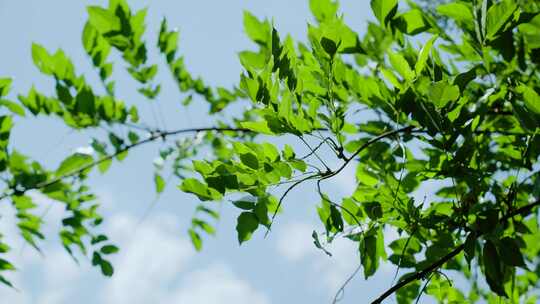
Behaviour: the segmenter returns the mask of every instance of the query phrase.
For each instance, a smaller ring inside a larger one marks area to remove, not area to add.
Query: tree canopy
[[[46,236],[41,232],[42,219],[30,194],[37,191],[66,207],[59,234],[64,248],[75,258],[74,251],[91,257],[91,262],[107,277],[115,273],[108,256],[120,250],[107,235],[95,232],[103,220],[88,181],[93,170],[105,174],[112,162],[121,162],[135,148],[156,141],[165,141],[153,179],[156,193],[162,192],[167,182],[199,198],[187,233],[197,251],[203,249],[203,240],[215,233],[214,221],[220,217],[218,204],[233,204],[239,211],[236,228],[239,243],[248,242],[254,233],[270,234],[281,212],[287,208],[287,195],[300,185],[310,184],[321,200],[306,203],[318,213],[325,233],[312,232],[313,246],[331,256],[326,246],[339,237],[355,243],[365,279],[374,275],[382,263],[390,263],[405,273],[394,280],[394,285],[370,303],[381,303],[394,295],[398,303],[415,303],[426,293],[441,303],[534,303],[538,301],[540,239],[538,207],[540,203],[540,4],[533,0],[438,1],[436,5],[422,1],[370,0],[375,22],[367,22],[364,36],[359,34],[346,24],[337,2],[330,0],[309,0],[309,6],[316,22],[308,24],[307,37],[303,43],[279,32],[279,25],[244,12],[244,30],[256,49],[238,53],[244,71],[232,88],[210,86],[203,77],[191,75],[179,50],[179,34],[163,19],[158,37],[145,37],[146,9],[133,11],[125,0],[110,0],[108,7],[88,6],[88,20],[82,31],[82,45],[102,83],[98,86],[89,83],[63,50],[48,50],[36,42],[31,47],[32,60],[42,74],[54,80],[54,94],[48,95],[34,88],[9,99],[12,78],[0,78],[0,167],[3,185],[1,200],[12,204],[21,238],[38,251]],[[138,104],[126,102],[116,93],[112,69],[123,68],[138,82],[137,91],[150,103],[159,103],[161,83],[157,78],[158,64],[148,56],[149,48],[157,48],[184,97],[178,106],[188,106],[196,99],[206,101],[212,125],[174,130],[140,124]],[[37,159],[31,159],[11,143],[10,134],[15,121],[32,115],[53,117],[70,128],[88,132],[99,127],[121,125],[130,131],[125,133],[111,131],[106,138],[92,138],[93,154],[80,151],[66,157],[56,168],[47,168]],[[356,168],[355,191],[346,197],[331,197],[322,186],[350,167]],[[0,282],[12,286],[4,272],[16,270],[9,260],[10,248],[0,236]],[[451,284],[453,278],[462,277],[471,284],[464,290]],[[396,231],[399,236],[385,247],[387,231]],[[288,138],[292,144],[277,145],[277,138]],[[302,156],[296,146],[303,145],[310,152]],[[163,178],[164,169],[172,172],[173,179]],[[425,193],[427,183],[432,189]]]

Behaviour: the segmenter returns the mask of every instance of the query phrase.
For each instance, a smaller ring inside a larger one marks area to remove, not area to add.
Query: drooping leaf
[[[502,261],[507,265],[511,266],[526,267],[521,251],[515,239],[508,237],[503,237],[499,242],[498,247]]]
[[[162,193],[165,187],[165,181],[161,175],[157,173],[154,174],[154,179],[155,189],[157,193]]]
[[[191,229],[189,229],[188,232],[188,234],[193,245],[196,250],[199,251],[202,249],[202,240],[200,236],[195,230]]]
[[[237,219],[237,223],[236,228],[238,236],[239,243],[241,244],[251,238],[253,232],[258,228],[259,222],[256,215],[251,212],[242,212]]]
[[[186,178],[180,186],[180,190],[197,195],[200,199],[204,201],[211,200],[220,200],[222,196],[216,189],[210,188],[205,184],[201,183],[199,180],[192,178]]]
[[[487,282],[491,289],[493,291],[499,295],[503,296],[507,296],[503,286],[504,285],[503,278],[502,268],[500,258],[496,248],[492,241],[487,240],[484,245],[483,252],[483,264]]]

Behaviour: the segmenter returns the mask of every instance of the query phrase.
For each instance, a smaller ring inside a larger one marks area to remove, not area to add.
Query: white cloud
[[[320,256],[314,257],[314,268],[316,272],[322,272],[325,274],[321,281],[328,290],[328,291],[332,293],[336,291],[358,266],[360,262],[358,255],[358,251],[356,243],[350,241],[350,240],[342,238],[337,238],[326,248],[332,253],[332,257],[328,258],[321,258]]]
[[[83,146],[75,149],[75,153],[83,154],[91,156],[93,156],[95,152],[93,148],[94,147],[88,146]]]
[[[280,254],[287,259],[293,261],[297,261],[304,258],[315,250],[311,237],[312,231],[313,230],[312,225],[300,222],[294,222],[283,225],[279,229],[280,232],[276,242],[277,249]]]
[[[177,290],[165,303],[186,303],[209,304],[226,304],[230,303],[241,304],[265,304],[270,303],[268,298],[263,294],[257,291],[245,281],[239,278],[232,272],[230,268],[222,264],[215,264],[205,269],[186,274],[182,287]]]
[[[152,303],[239,303],[268,304],[268,298],[234,273],[229,266],[218,263],[196,270],[187,269],[194,256],[194,251],[188,240],[182,236],[176,218],[166,214],[160,214],[140,224],[135,216],[117,213],[108,217],[106,230],[112,241],[121,248],[120,253],[111,257],[115,268],[115,273],[112,279],[105,279],[99,274],[99,270],[91,266],[89,259],[83,258],[78,266],[55,240],[49,239],[43,245],[44,257],[40,257],[33,249],[27,246],[19,255],[20,246],[14,246],[10,260],[15,262],[19,270],[9,276],[21,291],[17,292],[0,286],[0,296],[3,302],[15,304],[37,303],[41,304],[58,303],[69,303],[70,299],[81,292],[89,295],[87,302],[123,304]],[[13,212],[9,206],[0,206],[0,214],[5,215],[0,220],[0,231],[8,236],[11,241],[20,241],[15,225]],[[62,216],[61,204],[51,206],[47,214],[47,226],[43,228],[54,235],[57,231],[57,226]],[[42,206],[47,206],[50,201],[43,197],[36,197]],[[27,283],[37,280],[42,283],[38,286],[32,286]]]
[[[356,189],[357,185],[356,176],[356,164],[354,163],[345,167],[340,173],[328,180],[326,184],[325,188],[329,190],[334,190],[338,195],[345,196],[349,196],[353,194]],[[341,163],[338,162],[334,165],[330,167],[336,168],[341,166]]]
[[[280,255],[293,262],[297,262],[301,260],[306,260],[310,262],[312,272],[324,275],[310,276],[313,280],[317,280],[317,284],[321,284],[330,292],[335,292],[347,277],[352,273],[359,263],[356,244],[346,239],[337,238],[325,248],[332,253],[332,257],[328,257],[314,246],[311,235],[314,226],[303,222],[291,222],[284,225],[277,233],[276,249]]]
[[[185,271],[194,254],[191,244],[185,239],[180,237],[175,221],[172,217],[165,215],[158,216],[159,220],[145,222],[139,227],[134,217],[118,216],[111,218],[111,234],[125,240],[124,245],[120,244],[123,252],[115,259],[115,274],[110,282],[106,282],[103,302],[119,304],[126,303],[210,303],[214,304],[225,303],[243,303],[264,304],[269,303],[266,297],[257,291],[246,282],[236,276],[228,266],[221,264],[215,264],[203,269],[190,272]],[[179,277],[183,278],[177,284],[173,284]]]
[[[103,302],[108,303],[145,303],[158,302],[159,297],[166,295],[168,285],[187,265],[194,252],[187,240],[180,237],[177,229],[175,229],[174,220],[165,215],[160,215],[158,220],[144,222],[139,228],[135,217],[123,215],[117,215],[109,219],[111,225],[110,232],[114,239],[120,239],[125,241],[120,242],[121,252],[113,261],[115,268],[115,274],[111,280],[106,283]]]
[[[311,237],[312,225],[306,222],[293,222],[285,224],[277,233],[276,250],[280,255],[292,262],[307,261],[311,268],[307,270],[314,275],[309,275],[308,284],[314,284],[323,287],[329,297],[333,297],[338,290],[346,280],[350,277],[360,264],[360,260],[358,252],[358,244],[347,239],[341,237],[334,239],[332,243],[324,246],[332,255],[332,257],[328,257],[314,246]],[[375,279],[378,280],[383,277],[393,275],[395,268],[389,263],[382,263],[378,271]],[[393,230],[388,229],[385,233],[385,243],[388,244],[397,238],[397,233]],[[363,270],[360,270],[354,279],[355,283],[363,280]]]

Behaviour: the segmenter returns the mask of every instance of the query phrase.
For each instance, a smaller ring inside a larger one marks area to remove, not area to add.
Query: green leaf
[[[276,147],[272,144],[266,142],[262,144],[262,146],[264,150],[265,157],[272,162],[278,161],[280,157],[279,152]]]
[[[157,193],[162,193],[165,187],[165,182],[161,175],[160,175],[157,173],[154,174],[154,179],[155,189]]]
[[[289,161],[294,159],[296,155],[293,148],[289,145],[287,144],[286,143],[282,152],[283,157],[285,160],[289,160]]]
[[[214,235],[215,233],[215,229],[209,224],[203,220],[195,218],[193,218],[192,221],[192,226],[194,227],[198,227],[210,235]]]
[[[119,248],[113,245],[104,245],[100,250],[102,253],[107,255],[117,253],[119,250]]]
[[[137,107],[133,106],[132,105],[129,111],[130,117],[131,122],[136,123],[140,120],[139,119],[138,111]]]
[[[314,230],[313,229],[312,236],[314,245],[319,249],[320,249],[326,254],[331,257],[333,255],[323,247],[320,242],[317,232]]]
[[[9,93],[12,82],[12,79],[10,78],[0,78],[0,97],[8,96],[6,95]]]
[[[376,220],[382,217],[383,216],[383,212],[381,204],[378,202],[364,202],[362,205],[364,209],[365,212],[371,220]]]
[[[503,286],[504,285],[503,278],[502,268],[500,263],[500,259],[496,248],[492,241],[486,240],[483,250],[483,260],[484,270],[486,277],[487,282],[491,290],[501,296],[507,296]]]
[[[80,153],[76,153],[63,160],[62,162],[57,170],[56,169],[55,175],[59,177],[74,173],[88,166],[93,163],[93,157],[89,155]]]
[[[404,33],[411,35],[416,35],[425,31],[429,29],[429,25],[425,22],[423,14],[419,9],[414,9],[400,15],[396,18],[396,22],[399,29]]]
[[[198,211],[203,212],[207,214],[213,218],[217,220],[218,218],[219,220],[219,213],[216,212],[216,211],[209,209],[209,208],[202,205],[198,205],[200,206],[197,206],[196,211]]]
[[[476,236],[474,233],[470,233],[467,237],[465,242],[464,245],[464,249],[465,257],[470,266],[470,264],[475,255],[477,241],[476,240]]]
[[[92,26],[102,33],[107,33],[115,31],[119,31],[121,28],[121,21],[112,11],[96,6],[88,6],[87,9],[89,16],[89,21]]]
[[[403,304],[414,303],[414,299],[416,299],[419,295],[420,290],[421,286],[421,283],[417,281],[414,281],[401,288],[396,292],[396,296],[397,304]],[[401,277],[403,278],[407,275],[405,275]]]
[[[182,191],[194,194],[202,201],[215,200],[220,200],[222,196],[219,192],[212,188],[210,188],[205,184],[201,183],[199,180],[192,178],[188,178],[183,180],[182,184],[179,187]]]
[[[271,222],[269,217],[268,216],[268,210],[265,199],[260,199],[255,206],[253,212],[256,216],[259,223],[269,228]]]
[[[408,81],[412,81],[414,79],[415,75],[414,71],[410,68],[409,64],[405,58],[400,54],[389,51],[388,53],[390,62],[391,64],[394,68],[404,79]]]
[[[470,24],[472,25],[474,18],[473,14],[469,5],[463,2],[459,1],[454,1],[449,3],[440,5],[437,8],[437,12],[442,15],[449,17],[460,23]]]
[[[114,273],[114,269],[111,263],[108,261],[102,259],[100,264],[101,270],[104,276],[111,277]]]
[[[237,220],[236,231],[237,229],[239,243],[241,244],[251,238],[253,232],[258,228],[259,222],[256,215],[251,212],[243,212],[238,216]]]
[[[522,84],[518,86],[517,91],[523,95],[523,97],[526,107],[530,110],[537,114],[540,114],[540,97],[536,91],[530,87],[523,84]]]
[[[540,121],[536,118],[536,114],[527,109],[529,108],[528,107],[524,107],[519,104],[513,102],[512,107],[513,111],[523,128],[533,131],[534,130],[538,127],[540,127]]]
[[[4,99],[0,99],[0,104],[1,106],[5,106],[7,109],[13,113],[23,117],[25,116],[25,112],[24,108],[20,106],[20,105],[8,100]],[[0,96],[1,94],[1,88],[0,90]]]
[[[332,227],[336,229],[337,231],[342,232],[343,230],[344,225],[343,220],[341,214],[337,208],[333,204],[331,205],[330,206],[330,217],[329,219]]]
[[[320,22],[333,19],[336,15],[338,9],[338,5],[337,1],[329,0],[310,0],[309,5],[310,9],[316,20]]]
[[[223,174],[223,175],[207,177],[206,181],[208,184],[209,189],[213,189],[217,190],[220,194],[225,194],[226,190],[229,189],[235,190],[239,189],[238,177],[236,175],[230,174]]]
[[[538,14],[528,22],[520,25],[519,27],[519,31],[524,37],[527,43],[527,46],[531,49],[536,49],[540,48],[540,14]]]
[[[362,266],[363,266],[365,279],[366,279],[373,275],[378,267],[377,243],[377,239],[376,235],[369,235],[362,238],[359,244],[360,257]]]
[[[5,276],[0,275],[0,283],[4,284],[5,285],[11,287],[9,288],[14,288],[14,286],[9,280],[4,277]]]
[[[92,238],[91,243],[93,245],[97,244],[101,242],[107,241],[108,240],[107,236],[106,236],[102,234],[101,234],[97,236]]]
[[[403,87],[403,86],[396,76],[395,76],[393,72],[389,70],[384,68],[380,68],[380,70],[382,74],[395,88],[402,89]]]
[[[429,89],[429,95],[428,93],[429,102],[433,103],[437,108],[442,108],[448,104],[449,102],[454,101],[458,99],[460,95],[460,91],[458,85],[450,85],[446,80],[442,80],[432,84]]]
[[[33,61],[35,65],[42,73],[47,75],[51,75],[54,69],[54,62],[52,56],[48,53],[46,49],[39,44],[33,43],[31,51]]]
[[[514,13],[518,8],[516,1],[512,0],[503,0],[492,5],[489,9],[487,13],[487,19],[486,30],[487,32],[486,39],[491,40],[497,36],[504,28],[504,27],[510,20],[513,17]]]
[[[271,135],[275,134],[269,129],[267,121],[258,121],[256,122],[241,122],[240,124],[242,128],[245,128],[252,131],[263,134]]]
[[[128,134],[128,138],[132,144],[134,144],[138,142],[139,140],[140,139],[138,134],[132,131],[129,131]]]
[[[325,37],[322,37],[320,42],[322,47],[329,56],[332,57],[336,54],[338,47],[334,41]]]
[[[398,0],[371,0],[370,4],[373,12],[375,16],[379,21],[383,25],[385,25],[389,19],[393,17],[397,10],[398,4]]]
[[[244,30],[248,36],[251,40],[260,44],[265,45],[270,37],[270,25],[267,21],[261,22],[253,15],[249,11],[244,11],[243,22],[244,26]]]
[[[438,37],[438,35],[434,35],[425,43],[420,52],[416,63],[415,68],[416,75],[420,75],[424,69],[434,43]]]
[[[255,70],[259,70],[263,69],[266,65],[267,61],[266,55],[263,53],[259,53],[248,51],[243,51],[238,54],[241,63],[244,68],[249,71]]]
[[[523,257],[517,242],[515,239],[508,237],[503,237],[499,242],[498,247],[500,254],[501,260],[507,265],[511,266],[526,267]]]
[[[246,197],[232,202],[233,204],[234,205],[239,208],[245,210],[253,210],[255,207],[255,198],[250,196],[248,196]]]
[[[344,221],[350,225],[356,225],[357,223],[361,218],[359,214],[361,211],[359,207],[355,201],[354,203],[354,200],[350,198],[344,198],[341,205],[343,209],[348,211],[349,212],[344,211],[342,214]]]
[[[196,250],[196,251],[200,251],[202,248],[202,240],[200,236],[195,230],[191,229],[189,229],[188,232],[188,234],[193,245]]]
[[[255,170],[259,169],[259,163],[258,159],[256,155],[252,153],[245,153],[240,155],[240,159],[243,164]]]

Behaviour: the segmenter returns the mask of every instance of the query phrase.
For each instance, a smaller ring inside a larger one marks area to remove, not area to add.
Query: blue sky
[[[216,237],[206,239],[202,253],[194,253],[185,232],[197,201],[194,197],[180,192],[171,183],[144,221],[139,222],[155,197],[152,180],[153,165],[160,143],[135,149],[123,163],[115,163],[105,175],[94,174],[90,180],[106,215],[105,228],[121,248],[121,253],[113,258],[117,273],[112,279],[104,278],[83,259],[78,266],[62,248],[55,235],[62,217],[61,206],[38,195],[34,196],[43,211],[50,206],[45,217],[48,240],[43,243],[44,257],[23,245],[14,228],[9,204],[0,204],[0,231],[6,235],[13,248],[10,258],[20,270],[10,276],[20,292],[0,286],[1,303],[213,303],[250,303],[257,304],[280,303],[330,303],[339,286],[354,270],[359,262],[354,245],[338,239],[329,249],[334,255],[330,259],[311,244],[312,229],[322,230],[314,208],[319,201],[312,185],[307,185],[292,192],[286,201],[285,212],[279,216],[272,233],[265,239],[259,230],[252,240],[240,247],[236,239],[235,220],[238,211],[224,203]],[[147,40],[153,47],[161,18],[166,16],[170,26],[180,28],[180,51],[186,58],[186,63],[193,75],[202,75],[210,84],[228,86],[235,83],[241,71],[236,52],[254,47],[242,32],[242,10],[248,10],[260,17],[272,17],[279,31],[302,40],[310,17],[307,0],[252,1],[242,0],[216,1],[200,0],[196,1],[151,1],[131,1],[134,8],[149,6]],[[13,92],[25,94],[32,84],[48,93],[53,87],[51,80],[40,75],[31,62],[30,45],[34,40],[51,50],[61,47],[71,57],[79,73],[84,73],[88,80],[97,84],[97,76],[82,48],[80,34],[86,18],[85,5],[105,5],[107,1],[37,0],[0,0],[0,34],[2,41],[0,63],[0,76],[15,77]],[[151,47],[150,60],[160,64],[161,70],[157,79],[165,84],[156,109],[163,113],[165,119],[157,121],[153,119],[151,106],[133,90],[135,83],[124,73],[121,63],[115,67],[119,96],[128,103],[141,105],[143,121],[151,125],[164,124],[168,129],[208,126],[207,106],[199,99],[188,110],[179,106],[183,97],[177,90],[155,49]],[[17,121],[12,140],[13,146],[52,167],[78,148],[88,146],[90,136],[104,136],[100,131],[88,133],[69,130],[58,121],[48,118],[30,118]],[[378,274],[367,282],[359,275],[349,284],[341,303],[360,303],[371,299],[390,286],[394,271],[393,267],[384,264]],[[340,5],[350,26],[363,34],[367,19],[372,19],[369,1],[343,0]],[[350,168],[326,185],[327,191],[337,197],[350,193],[354,187],[354,168]]]

